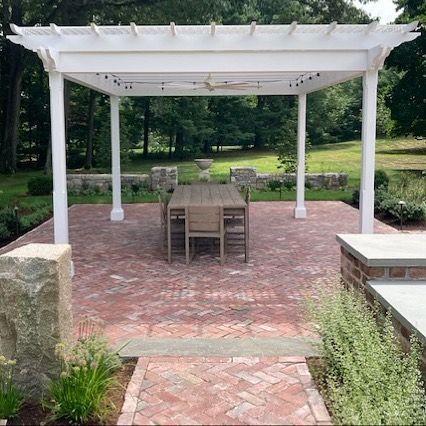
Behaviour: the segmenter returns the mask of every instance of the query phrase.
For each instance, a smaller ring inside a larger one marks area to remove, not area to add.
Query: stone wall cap
[[[41,258],[51,260],[57,260],[66,253],[71,251],[71,246],[68,244],[49,244],[35,243],[31,243],[24,246],[15,249],[9,252],[0,255],[0,257],[27,258]]]
[[[336,237],[338,243],[356,258],[368,266],[384,267],[388,267],[392,266],[397,267],[426,267],[426,233],[424,234],[338,234]]]
[[[422,343],[426,343],[426,309],[423,308],[426,306],[426,281],[384,281],[372,280],[367,282],[367,290],[387,309],[391,308],[392,315],[405,327],[411,331],[415,331]]]

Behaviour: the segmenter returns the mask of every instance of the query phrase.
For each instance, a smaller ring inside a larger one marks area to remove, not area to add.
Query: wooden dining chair
[[[181,246],[184,246],[185,223],[184,216],[183,212],[178,215],[177,214],[172,216],[170,222],[171,242],[175,249]],[[164,246],[167,240],[167,232],[168,228],[167,213],[167,206],[170,199],[169,194],[160,193],[158,198],[160,209],[161,238],[162,242],[162,247],[164,250]],[[169,250],[172,250],[173,247],[170,247]]]
[[[225,231],[223,211],[223,207],[207,206],[193,206],[186,208],[185,239],[186,263],[189,264],[190,258],[191,239],[200,238],[217,238],[220,242],[220,260],[221,266],[224,262],[225,252]]]
[[[249,209],[251,198],[251,192],[249,187],[246,191],[244,198],[247,205],[245,214],[244,209],[242,209],[225,211],[226,246],[230,249],[244,247],[245,262],[249,262]]]

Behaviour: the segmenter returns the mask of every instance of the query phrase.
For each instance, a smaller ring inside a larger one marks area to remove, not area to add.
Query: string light
[[[250,80],[244,81],[244,83],[248,83],[252,82],[255,83],[258,90],[261,86],[262,88],[261,83],[270,83],[289,82],[289,87],[291,88],[295,86],[298,87],[302,84],[304,84],[305,80],[313,80],[313,77],[320,77],[320,72],[313,73],[311,72],[309,73],[300,74],[297,78],[288,80],[284,79],[280,80],[260,80],[256,81]],[[144,84],[146,85],[151,84],[155,85],[159,83],[152,81],[125,81],[119,75],[110,74],[113,79],[113,83],[120,87],[123,83],[125,90],[133,89],[133,84]],[[185,82],[188,83],[192,83],[193,87],[193,91],[197,89],[197,84],[201,84],[204,82],[191,81],[193,82]],[[221,83],[226,85],[237,84],[232,81],[226,80],[221,82],[219,81],[216,83]],[[161,90],[164,91],[166,86],[166,82],[162,81],[161,84]],[[108,79],[109,77],[106,73],[103,78]],[[169,81],[167,84],[176,83],[176,82]],[[100,75],[98,72],[96,75]]]

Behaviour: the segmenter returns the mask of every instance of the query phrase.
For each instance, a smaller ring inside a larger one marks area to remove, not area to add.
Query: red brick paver
[[[155,424],[302,424],[330,424],[330,418],[320,396],[314,386],[304,358],[300,357],[236,358],[190,358],[156,357],[154,358],[140,358],[129,386],[122,412],[118,424],[132,424],[136,425]]]
[[[358,231],[358,211],[341,202],[307,202],[308,218],[304,220],[292,219],[293,202],[258,202],[250,205],[251,245],[251,261],[245,265],[242,255],[229,255],[223,268],[211,255],[198,256],[190,266],[185,265],[183,257],[178,257],[172,265],[167,264],[165,253],[161,251],[158,204],[124,205],[126,220],[112,223],[109,219],[110,205],[76,205],[70,208],[70,238],[76,275],[73,281],[73,306],[75,321],[84,313],[105,320],[107,334],[112,342],[121,338],[140,337],[203,337],[214,338],[304,336],[312,334],[303,317],[303,298],[306,293],[317,290],[319,280],[338,273],[340,266],[340,251],[335,239],[335,233],[352,233]],[[52,222],[49,221],[3,249],[0,253],[30,242],[53,242]],[[379,232],[394,232],[391,228],[377,221],[375,229]]]

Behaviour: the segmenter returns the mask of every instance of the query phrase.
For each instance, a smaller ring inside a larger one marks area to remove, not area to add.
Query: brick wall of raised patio
[[[381,267],[373,266],[368,266],[360,260],[355,257],[347,250],[343,247],[341,247],[341,273],[343,279],[347,285],[356,289],[365,290],[367,281],[379,279],[392,280],[398,281],[403,280],[426,280],[426,267],[394,266]]]
[[[398,338],[406,350],[410,347],[410,336],[414,334],[419,338],[422,344],[426,345],[425,326],[424,302],[426,295],[426,235],[414,234],[374,235],[338,235],[337,239],[341,246],[341,275],[346,287],[362,291],[371,306],[379,302],[383,312],[390,310],[394,329]],[[426,373],[426,346],[422,355],[422,368]]]
[[[240,187],[250,187],[258,189],[267,189],[270,181],[277,181],[290,182],[296,185],[296,175],[293,173],[258,173],[256,167],[230,167],[230,181]],[[306,186],[315,189],[324,189],[337,190],[346,187],[348,183],[348,175],[345,173],[307,173],[305,177]]]

